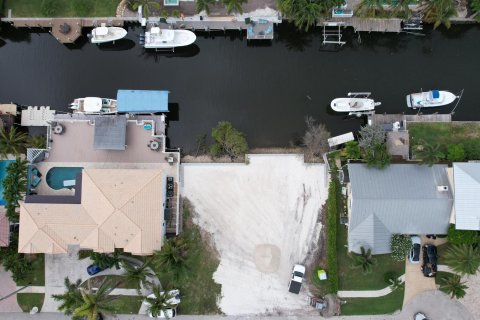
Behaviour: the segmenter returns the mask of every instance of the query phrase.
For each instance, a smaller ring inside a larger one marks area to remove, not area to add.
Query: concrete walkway
[[[341,298],[370,298],[381,297],[387,295],[392,292],[392,290],[389,285],[388,287],[378,290],[367,290],[345,291],[338,291],[337,295]],[[398,278],[402,283],[405,281],[405,275],[403,275]]]
[[[11,273],[4,270],[3,266],[0,266],[0,299],[4,298],[12,293],[16,290],[16,283],[12,280]],[[22,311],[19,306],[17,302],[16,294],[14,294],[0,301],[0,312],[20,312]],[[3,313],[0,317],[3,318]]]
[[[110,295],[119,295],[134,296],[138,296],[138,291],[135,289],[130,289],[118,288],[111,291]],[[30,286],[21,291],[23,293],[46,293],[46,287],[42,286]],[[65,291],[65,287],[54,287],[56,288],[51,288],[50,293],[51,294],[63,294]],[[22,287],[17,287],[18,290]]]

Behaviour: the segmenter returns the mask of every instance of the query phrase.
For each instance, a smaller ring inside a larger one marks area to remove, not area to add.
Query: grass
[[[27,275],[26,279],[18,281],[16,285],[21,286],[29,285],[36,286],[45,286],[45,267],[44,254],[35,254],[37,255],[27,256],[30,260],[32,264],[32,268],[31,272]]]
[[[184,201],[183,212],[184,225],[182,232],[182,236],[189,240],[189,256],[187,264],[187,272],[181,274],[176,281],[169,272],[164,270],[155,270],[164,288],[178,288],[182,296],[182,301],[178,307],[179,314],[218,314],[221,312],[217,305],[217,299],[221,293],[221,285],[217,283],[213,280],[213,274],[216,270],[219,264],[219,260],[216,251],[211,246],[206,236],[202,235],[200,228],[192,222],[191,209],[186,201]]]
[[[404,287],[403,285],[391,293],[385,296],[376,298],[356,298],[344,299],[347,303],[341,306],[341,315],[368,315],[391,314],[396,311],[401,309],[403,304],[404,292]]]
[[[18,293],[17,296],[17,301],[19,305],[23,312],[30,312],[33,307],[38,307],[39,311],[40,311],[43,305],[45,295],[42,293]]]
[[[140,308],[142,303],[142,299],[144,299],[140,296],[127,296],[121,295],[123,296],[112,296],[116,298],[111,303],[115,308],[116,309],[116,313],[121,314],[138,314]]]
[[[8,9],[12,9],[12,15],[15,17],[43,17],[45,16],[42,11],[42,0],[5,0],[5,4],[4,6],[5,10],[4,15],[7,16]],[[82,14],[82,16],[91,17],[114,17],[116,14],[116,9],[120,1],[121,0],[81,0],[91,3],[91,8],[86,14]],[[58,8],[53,16],[58,17],[74,17],[79,16],[74,8],[72,0],[54,0],[57,4]]]

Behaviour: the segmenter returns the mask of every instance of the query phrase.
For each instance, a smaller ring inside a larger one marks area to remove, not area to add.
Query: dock
[[[402,30],[401,25],[402,19],[394,18],[383,19],[377,18],[371,18],[349,17],[345,17],[341,18],[330,18],[324,21],[319,21],[318,26],[323,26],[325,22],[332,23],[338,23],[345,27],[352,27],[355,32],[379,32],[400,33]]]

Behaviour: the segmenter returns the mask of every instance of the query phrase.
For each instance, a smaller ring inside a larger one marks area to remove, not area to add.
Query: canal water
[[[88,96],[115,97],[117,89],[169,89],[173,112],[170,117],[169,131],[170,145],[184,147],[187,151],[194,147],[196,135],[209,133],[219,120],[228,120],[247,135],[250,147],[282,147],[297,143],[305,130],[304,117],[309,115],[326,124],[332,134],[339,134],[358,129],[363,120],[346,118],[329,110],[329,103],[333,98],[343,96],[350,91],[371,91],[375,99],[383,103],[376,111],[389,113],[412,112],[406,109],[405,96],[409,93],[436,88],[458,92],[465,88],[465,93],[455,113],[455,120],[480,120],[480,26],[455,26],[448,30],[426,30],[425,36],[401,34],[362,34],[360,42],[356,35],[347,32],[345,38],[348,43],[340,50],[330,47],[322,47],[320,30],[308,34],[296,32],[290,25],[283,24],[276,29],[276,39],[270,43],[250,44],[237,33],[199,34],[195,45],[174,55],[144,51],[137,43],[140,27],[129,27],[129,36],[115,45],[92,46],[84,38],[75,46],[66,46],[59,43],[47,32],[18,30],[4,24],[0,36],[0,102],[14,102],[24,105],[49,105],[58,110],[67,111],[68,104],[75,98]],[[449,113],[453,105],[435,111]]]

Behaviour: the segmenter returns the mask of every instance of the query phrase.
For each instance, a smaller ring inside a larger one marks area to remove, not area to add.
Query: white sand
[[[324,164],[304,164],[302,155],[250,155],[250,164],[183,164],[184,177],[182,194],[192,202],[198,215],[196,223],[213,235],[216,246],[220,253],[220,264],[214,275],[214,280],[222,285],[222,297],[219,308],[228,315],[255,314],[273,312],[287,313],[291,310],[306,310],[307,296],[304,285],[299,295],[289,293],[287,287],[293,264],[304,262],[310,249],[317,243],[321,226],[318,221],[321,206],[325,202],[327,194]]]

